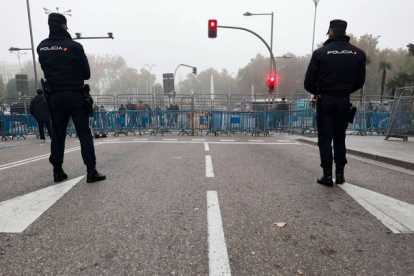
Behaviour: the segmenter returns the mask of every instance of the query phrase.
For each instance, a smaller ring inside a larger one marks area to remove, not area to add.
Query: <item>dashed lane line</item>
[[[247,140],[250,142],[265,142],[262,140]]]
[[[16,197],[0,203],[0,233],[20,233],[22,232],[56,202],[81,180],[85,176],[80,176],[80,177],[55,185],[21,196]]]
[[[343,184],[338,186],[344,190],[353,198],[394,233],[414,233],[414,205],[386,196],[370,190],[347,183]]]
[[[204,147],[206,152],[210,151],[209,146],[209,144],[208,143],[204,143]]]
[[[209,276],[230,276],[231,272],[227,250],[223,227],[222,220],[218,198],[217,191],[207,191],[207,215],[208,229],[209,271]]]
[[[214,173],[213,169],[212,160],[210,155],[206,155],[205,157],[206,169],[206,177],[214,177]]]
[[[220,142],[235,142],[235,140],[222,140],[224,139],[220,140]]]

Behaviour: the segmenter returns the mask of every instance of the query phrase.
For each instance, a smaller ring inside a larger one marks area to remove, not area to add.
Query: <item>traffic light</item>
[[[211,38],[216,38],[217,36],[217,20],[209,20],[208,23],[208,37]]]
[[[269,77],[267,81],[267,85],[269,89],[269,91],[273,91],[275,86],[276,80],[276,76],[273,75],[269,76]]]
[[[193,67],[193,74],[195,74],[196,76],[197,72],[197,68],[195,67]]]

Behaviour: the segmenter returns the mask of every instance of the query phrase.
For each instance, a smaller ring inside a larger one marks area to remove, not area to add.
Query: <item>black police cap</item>
[[[330,21],[330,24],[327,34],[329,34],[329,30],[332,28],[343,28],[345,31],[347,27],[347,22],[343,20],[337,19]]]
[[[48,22],[49,26],[52,25],[60,24],[64,24],[67,25],[67,21],[65,16],[63,14],[57,13],[50,13],[48,18]]]

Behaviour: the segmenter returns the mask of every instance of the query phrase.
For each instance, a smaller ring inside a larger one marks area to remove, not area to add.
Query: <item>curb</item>
[[[364,152],[346,148],[347,154],[351,154],[357,156],[373,160],[392,165],[411,170],[414,170],[414,163],[412,163],[395,159],[378,155],[377,155]],[[296,141],[312,145],[317,146],[317,142],[298,138],[300,139],[296,139]]]

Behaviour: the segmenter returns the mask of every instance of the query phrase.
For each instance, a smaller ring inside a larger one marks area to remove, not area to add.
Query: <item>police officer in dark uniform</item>
[[[347,162],[345,140],[350,104],[350,94],[356,91],[362,87],[365,81],[366,67],[365,69],[366,55],[362,50],[349,43],[350,37],[346,35],[347,22],[342,20],[331,20],[327,35],[329,35],[329,39],[325,42],[323,47],[315,50],[313,54],[305,76],[304,85],[305,89],[316,96],[317,100],[317,115],[318,143],[323,171],[323,177],[317,179],[317,183],[328,186],[333,186],[332,173],[332,165],[334,160],[336,167],[336,184],[341,184],[345,182],[344,175],[344,167]],[[333,139],[334,158],[332,154],[332,141]]]
[[[70,117],[72,118],[81,147],[81,152],[84,163],[87,167],[87,182],[90,183],[106,179],[105,175],[100,174],[96,169],[96,159],[93,140],[89,123],[89,113],[85,94],[83,89],[84,81],[90,78],[90,69],[88,61],[81,44],[73,41],[70,35],[67,31],[66,19],[62,14],[56,13],[50,13],[48,19],[48,23],[50,31],[49,38],[42,41],[37,48],[37,52],[39,56],[39,61],[48,85],[50,89],[48,97],[48,102],[50,109],[53,133],[51,145],[51,154],[49,160],[53,167],[54,182],[60,182],[68,177],[62,167],[64,156],[66,134],[66,130]]]

